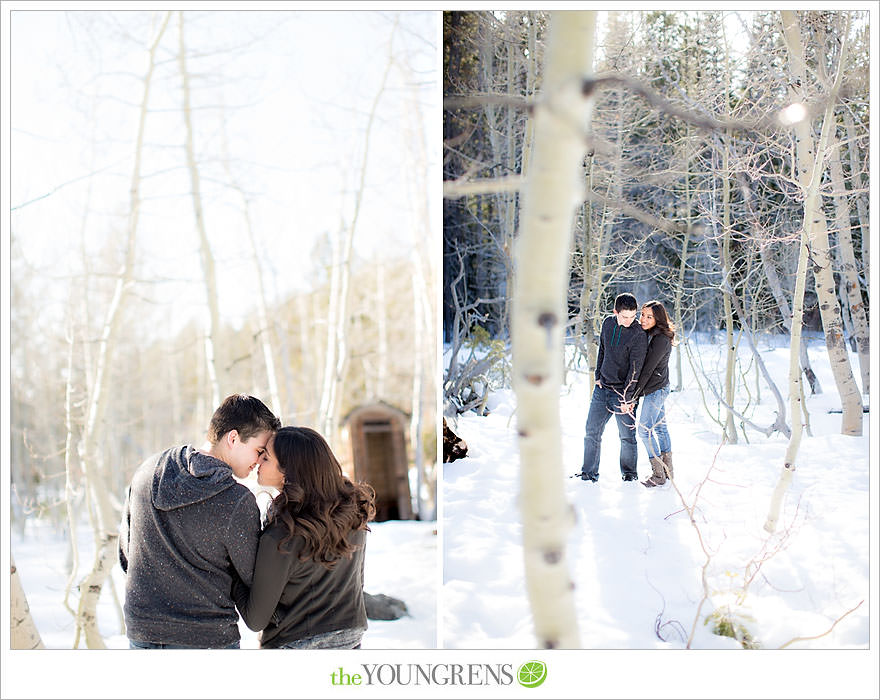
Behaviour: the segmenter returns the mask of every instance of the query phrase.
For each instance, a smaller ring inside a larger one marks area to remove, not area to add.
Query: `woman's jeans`
[[[347,628],[317,635],[283,644],[280,648],[291,649],[359,649],[365,628]]]
[[[649,458],[659,457],[661,453],[671,452],[671,442],[666,423],[666,417],[664,403],[670,392],[670,384],[642,398],[638,422],[638,434],[646,448]]]
[[[635,425],[635,417],[631,414],[623,413],[620,408],[621,396],[618,392],[597,385],[593,391],[585,429],[584,452],[581,477],[595,482],[598,478],[602,434],[612,414],[616,418],[621,445],[620,450],[620,469],[623,477],[637,478],[637,447]]]
[[[204,649],[207,647],[195,647],[162,643],[143,642],[129,639],[129,645],[130,649],[166,649],[170,650],[187,649]],[[240,641],[237,641],[226,647],[222,647],[225,649],[240,649]]]

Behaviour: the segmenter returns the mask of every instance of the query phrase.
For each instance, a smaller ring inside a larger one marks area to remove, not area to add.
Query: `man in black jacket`
[[[187,445],[173,447],[147,459],[135,472],[127,494],[119,540],[119,560],[126,577],[124,616],[131,648],[239,648],[238,614],[232,598],[233,575],[251,585],[261,528],[259,509],[252,491],[235,480],[246,478],[265,452],[269,440],[280,425],[280,421],[257,397],[233,394],[215,411],[210,424],[207,443],[200,449]]]
[[[638,307],[636,299],[632,294],[622,293],[616,297],[613,315],[606,318],[602,324],[595,377],[596,383],[592,396],[585,431],[583,465],[579,475],[584,481],[598,482],[601,439],[605,427],[612,414],[616,417],[621,442],[620,457],[620,467],[623,481],[637,481],[637,448],[635,422],[635,394],[636,386],[647,351],[647,336],[638,323],[634,323]]]

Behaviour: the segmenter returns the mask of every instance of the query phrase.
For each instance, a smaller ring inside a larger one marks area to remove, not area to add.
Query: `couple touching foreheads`
[[[281,427],[280,421],[257,397],[234,394],[225,399],[211,418],[207,441],[200,449],[190,445],[175,446],[149,458],[136,470],[127,494],[120,533],[119,559],[127,580],[124,613],[130,648],[240,648],[239,613],[249,628],[259,632],[260,648],[358,648],[368,623],[363,596],[363,568],[367,523],[376,515],[372,487],[349,480],[323,437],[307,427]],[[263,524],[253,491],[236,479],[244,479],[257,467],[259,484],[277,490]]]

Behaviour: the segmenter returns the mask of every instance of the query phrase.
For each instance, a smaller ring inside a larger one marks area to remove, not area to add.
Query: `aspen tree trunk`
[[[279,417],[283,414],[274,360],[275,352],[272,342],[272,326],[269,320],[261,265],[259,260],[257,244],[253,229],[250,213],[249,201],[243,189],[233,175],[231,169],[228,152],[227,138],[224,118],[222,134],[223,162],[224,169],[232,186],[238,193],[242,202],[244,220],[250,246],[251,259],[254,278],[256,282],[258,321],[258,340],[263,356],[266,372],[270,403],[274,414]]]
[[[762,267],[770,289],[782,314],[784,327],[791,333],[792,311],[786,298],[775,266],[769,256],[768,244],[760,243],[759,250],[762,263]],[[817,395],[822,393],[820,381],[813,370],[810,363],[806,344],[800,342],[799,349],[801,367],[810,386],[812,394]]]
[[[429,324],[425,312],[424,298],[421,287],[424,279],[417,249],[414,245],[412,252],[414,276],[412,289],[414,344],[411,393],[410,446],[417,477],[416,492],[416,513],[422,520],[424,515],[422,504],[422,488],[425,481],[425,472],[422,431],[423,427],[423,394],[425,381],[424,374],[426,347],[430,345],[426,340],[436,337],[429,332]]]
[[[727,130],[720,144],[722,151],[722,220],[723,234],[722,257],[722,273],[724,280],[722,287],[726,331],[727,355],[725,382],[725,400],[730,408],[734,406],[735,382],[736,348],[734,341],[733,316],[730,295],[735,292],[730,277],[732,270],[730,255],[730,233],[731,229],[730,214],[731,205],[730,184],[730,150],[728,145],[730,134]],[[738,435],[732,410],[728,407],[724,432],[728,444],[738,444]],[[729,67],[730,61],[727,36],[722,22],[722,32],[724,44],[724,75],[723,89],[727,90],[731,83]],[[725,116],[730,117],[729,100],[725,99]],[[745,324],[746,320],[741,318],[740,322]]]
[[[436,249],[429,211],[430,185],[432,174],[429,170],[423,118],[414,98],[407,100],[408,122],[411,126],[410,144],[414,147],[407,149],[408,167],[415,177],[407,181],[409,197],[415,204],[414,218],[410,226],[413,236],[413,244],[410,249],[412,276],[412,297],[414,344],[411,396],[410,443],[417,477],[416,492],[416,512],[421,520],[436,518],[436,505],[435,480],[428,479],[424,455],[423,433],[425,418],[424,397],[438,397],[435,381],[438,366],[436,354],[436,318],[434,314],[435,283],[431,276],[431,266],[426,258],[433,255]],[[426,514],[423,501],[430,502],[432,512]],[[414,80],[415,76],[409,73],[408,77]],[[427,492],[423,500],[423,490]]]
[[[795,289],[792,305],[791,338],[789,361],[789,395],[792,433],[787,448],[781,473],[773,493],[764,527],[767,532],[774,533],[779,519],[782,502],[796,469],[796,460],[803,432],[803,425],[801,421],[803,396],[799,360],[799,348],[801,341],[803,317],[803,304],[808,258],[808,245],[812,240],[810,230],[817,219],[821,222],[824,218],[818,199],[818,192],[824,161],[821,157],[809,158],[812,137],[809,122],[802,122],[795,126],[796,154],[795,175],[805,192],[804,207],[804,224],[801,234]],[[803,50],[796,12],[787,10],[781,12],[784,37],[792,62],[794,77],[806,78],[803,58]],[[824,152],[833,118],[833,104],[828,105],[814,156]],[[861,419],[861,405],[859,405],[859,419]],[[838,81],[842,71],[839,66]]]
[[[528,42],[529,54],[527,63],[526,84],[526,97],[531,98],[536,91],[537,79],[537,31],[536,12],[529,11],[529,29]],[[529,171],[534,134],[534,116],[528,115],[526,119],[524,131],[520,173],[524,175]]]
[[[98,629],[96,610],[103,585],[116,561],[118,536],[117,516],[110,502],[107,487],[99,477],[98,454],[104,435],[107,400],[107,376],[118,339],[125,305],[134,280],[135,247],[140,205],[141,157],[145,124],[156,51],[169,21],[170,13],[166,14],[149,51],[149,59],[140,111],[135,150],[135,159],[130,190],[131,198],[128,222],[125,261],[117,282],[114,294],[105,318],[96,360],[97,364],[92,392],[89,398],[86,423],[79,447],[79,452],[94,515],[95,529],[95,557],[92,569],[79,584],[80,598],[77,614],[76,646],[81,633],[85,634],[86,643],[89,648],[106,648]]]
[[[693,227],[692,217],[691,213],[693,193],[690,180],[690,170],[693,153],[690,144],[690,128],[688,127],[684,146],[685,150],[685,165],[684,169],[685,187],[685,207],[686,221],[682,244],[678,274],[678,280],[675,290],[673,308],[673,316],[679,342],[675,345],[676,391],[681,391],[683,386],[682,361],[682,347],[687,341],[683,334],[684,327],[682,309],[682,301],[688,257],[688,248]]]
[[[592,319],[588,319],[588,313],[593,265],[592,254],[590,248],[592,207],[590,202],[585,201],[580,208],[583,233],[580,239],[580,247],[583,275],[583,283],[579,301],[578,314],[575,325],[575,338],[578,345],[578,352],[587,360],[589,368],[596,362],[591,354],[593,347],[592,337],[594,332]],[[587,191],[592,189],[592,175],[589,157],[585,174]],[[589,338],[586,337],[589,329]],[[572,358],[573,363],[576,358]]]
[[[76,614],[69,603],[70,593],[79,570],[79,551],[77,533],[77,514],[75,506],[74,447],[74,433],[72,412],[73,378],[74,332],[72,322],[69,327],[67,369],[67,380],[65,390],[65,418],[66,426],[65,459],[65,502],[70,545],[70,570],[65,587],[64,606],[75,618]],[[72,309],[68,313],[68,318],[73,318]]]
[[[229,389],[229,383],[226,376],[226,362],[220,357],[222,345],[219,341],[220,317],[214,258],[206,230],[200,190],[200,177],[195,155],[190,98],[189,77],[186,66],[186,60],[184,32],[184,11],[178,11],[179,27],[179,48],[178,61],[182,80],[183,100],[183,115],[185,126],[185,147],[192,191],[191,192],[196,226],[199,236],[201,257],[208,309],[207,328],[205,339],[205,351],[212,398],[212,405],[216,407],[220,404],[221,398]]]
[[[340,388],[343,383],[348,361],[347,338],[351,252],[364,192],[372,128],[379,102],[383,94],[393,62],[392,47],[397,24],[396,18],[388,45],[388,57],[379,88],[370,109],[364,140],[364,147],[359,174],[359,180],[351,223],[347,226],[343,225],[340,231],[340,242],[335,242],[328,314],[328,332],[321,395],[318,414],[323,433],[329,440],[334,436],[339,422],[340,398]]]
[[[10,551],[10,567],[11,571],[10,588],[10,649],[41,649],[45,648],[38,630],[33,620],[14,560],[15,559]]]
[[[763,528],[770,533],[775,532],[778,522],[783,498],[792,480],[796,465],[796,460],[803,434],[802,411],[803,393],[801,383],[799,348],[801,343],[803,322],[803,302],[805,287],[807,259],[806,235],[802,235],[799,246],[799,253],[794,294],[792,305],[791,337],[788,380],[791,423],[791,432],[781,473],[773,492],[767,517]],[[808,209],[816,204],[814,200]]]
[[[552,12],[544,73],[544,100],[535,108],[535,141],[523,202],[520,233],[516,246],[516,268],[512,325],[513,385],[516,393],[521,479],[520,497],[523,521],[525,575],[537,640],[540,648],[575,648],[580,645],[571,579],[565,552],[567,534],[573,523],[573,511],[564,494],[564,476],[558,396],[561,382],[564,330],[566,325],[569,254],[574,210],[580,198],[578,180],[583,176],[584,135],[589,129],[593,99],[581,89],[582,79],[593,72],[595,12]]]
[[[729,279],[731,273],[730,252],[730,194],[729,171],[729,153],[725,141],[722,147],[722,227],[723,231],[722,250],[722,275],[724,279],[722,286],[723,305],[725,322],[727,355],[725,377],[725,389],[724,393],[727,406],[732,407],[734,403],[736,352],[737,348],[734,339],[732,304],[730,298],[732,286]],[[738,434],[732,409],[728,407],[724,429],[725,440],[730,444],[738,444]],[[745,323],[745,318],[740,320]]]
[[[837,154],[833,153],[834,145],[832,145],[832,154],[829,160],[831,178],[833,191],[837,193],[835,200],[835,223],[838,233],[838,248],[842,264],[842,280],[851,317],[859,363],[862,393],[865,397],[869,396],[870,355],[869,350],[869,329],[860,287],[850,225],[850,212],[840,159],[843,155],[841,144],[836,143]],[[828,139],[834,140],[833,133]],[[852,143],[849,148],[855,148]]]
[[[866,197],[863,193],[865,186],[863,181],[857,134],[851,114],[848,110],[844,110],[843,116],[846,129],[848,145],[847,149],[850,165],[852,188],[859,193],[855,197],[861,234],[861,250],[863,263],[863,272],[865,280],[865,289],[870,291],[870,266],[867,262],[870,258],[870,243],[869,214],[866,202]]]
[[[327,316],[327,334],[322,389],[318,413],[322,434],[332,441],[337,422],[336,412],[337,394],[342,378],[340,369],[344,362],[343,356],[346,352],[347,320],[347,295],[349,268],[349,256],[343,253],[344,245],[340,238],[346,236],[345,249],[350,250],[350,243],[353,226],[346,235],[344,228],[332,239],[331,272]]]
[[[820,204],[816,203],[810,207],[811,217],[807,219],[808,197],[818,197],[818,180],[822,174],[831,128],[834,124],[834,104],[832,99],[824,114],[819,142],[813,140],[810,120],[803,120],[794,126],[798,180],[805,193],[804,233],[807,237],[816,289],[831,368],[842,404],[841,434],[861,436],[863,418],[861,398],[853,374],[843,336],[840,309],[836,299],[826,220]],[[793,81],[798,87],[791,88],[797,100],[804,102],[803,90],[808,77],[797,13],[788,10],[782,12],[784,36],[790,59]],[[835,97],[841,82],[845,63],[849,26],[848,22],[843,36],[840,61],[830,96]]]
[[[317,320],[317,315],[310,310],[306,295],[300,294],[296,299],[299,334],[304,376],[313,378],[318,376],[318,359],[320,350],[316,332],[313,337],[312,332],[313,326]],[[319,388],[316,381],[305,381],[305,404],[308,408],[306,423],[316,425],[318,416],[317,410],[319,399],[318,392]],[[284,363],[286,380],[289,388],[288,396],[293,397],[293,379],[290,375],[290,362]],[[282,333],[282,339],[289,335]],[[313,294],[310,298],[315,299],[317,295]]]
[[[591,375],[595,371],[598,354],[598,337],[604,315],[602,306],[605,281],[611,275],[606,266],[610,243],[618,213],[607,203],[603,205],[601,218],[596,227],[599,234],[597,239],[592,234],[592,205],[586,201],[582,207],[584,214],[584,235],[582,241],[582,258],[584,262],[584,288],[580,297],[581,314],[584,318],[582,332],[589,330],[589,339],[587,353],[589,371]],[[622,147],[617,148],[613,173],[608,182],[605,196],[606,202],[617,202],[622,201],[623,160]],[[617,145],[623,144],[623,110],[619,110],[617,116]],[[586,188],[589,193],[592,188],[592,158],[589,158],[586,176]],[[588,388],[589,394],[586,398],[590,398],[595,384],[590,383]]]
[[[377,303],[376,314],[377,320],[378,352],[376,386],[375,396],[381,399],[385,397],[387,376],[387,370],[389,362],[388,349],[387,315],[388,313],[385,290],[385,263],[380,259],[376,264]]]

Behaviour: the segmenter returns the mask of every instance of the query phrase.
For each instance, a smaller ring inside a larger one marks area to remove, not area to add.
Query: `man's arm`
[[[252,583],[254,568],[261,531],[259,510],[254,495],[247,489],[233,511],[227,524],[226,539],[226,545],[231,564],[244,584],[249,587]]]
[[[604,356],[604,338],[605,322],[604,320],[600,327],[600,337],[595,372],[595,379],[597,383],[600,381],[600,371]]]

